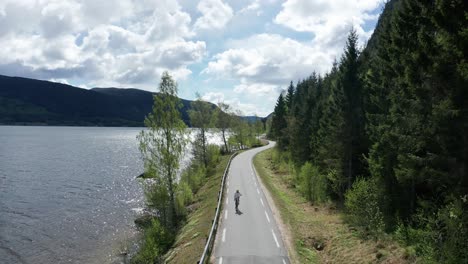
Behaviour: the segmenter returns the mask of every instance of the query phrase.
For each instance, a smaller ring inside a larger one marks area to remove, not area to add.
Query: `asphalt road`
[[[272,147],[274,143],[271,143],[267,146],[254,149],[241,153],[233,159],[228,175],[226,183],[226,193],[222,212],[220,220],[221,224],[217,232],[216,243],[214,251],[215,263],[223,264],[234,263],[244,264],[253,263],[283,264],[290,263],[279,231],[269,205],[253,169],[252,159],[255,154],[268,148]],[[239,214],[235,212],[234,194],[237,189],[242,195],[240,199]]]

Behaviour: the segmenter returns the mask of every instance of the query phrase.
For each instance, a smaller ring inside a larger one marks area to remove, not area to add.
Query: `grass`
[[[292,263],[409,263],[415,260],[407,257],[404,250],[395,242],[390,239],[374,240],[363,239],[355,229],[344,223],[342,212],[330,203],[323,205],[312,205],[297,192],[292,184],[292,177],[288,172],[275,170],[271,159],[273,148],[257,154],[254,159],[254,165],[265,186],[270,192],[275,204],[279,211],[283,222],[291,237],[293,252],[289,252]]]
[[[180,229],[176,237],[175,243],[165,256],[166,262],[169,263],[196,263],[200,258],[205,246],[206,241],[208,237],[217,204],[217,197],[221,182],[222,176],[227,165],[230,156],[221,156],[221,160],[217,165],[215,169],[210,172],[207,176],[205,185],[200,188],[198,192],[194,196],[194,203],[189,206],[190,213],[188,214],[185,225]]]

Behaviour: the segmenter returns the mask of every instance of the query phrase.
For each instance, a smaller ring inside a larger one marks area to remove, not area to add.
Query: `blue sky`
[[[278,95],[291,81],[295,82],[310,75],[314,71],[323,74],[329,70],[334,59],[340,59],[348,31],[354,26],[360,37],[360,45],[364,45],[372,33],[383,5],[383,0],[202,0],[99,0],[0,0],[0,74],[34,78],[61,82],[85,88],[102,87],[138,88],[156,92],[161,73],[167,69],[179,84],[179,96],[186,99],[194,99],[197,92],[206,100],[216,103],[223,101],[246,115],[266,116],[272,111]]]

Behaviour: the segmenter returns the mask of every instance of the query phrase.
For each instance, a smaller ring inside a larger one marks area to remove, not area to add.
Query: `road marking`
[[[227,219],[228,211],[227,209],[225,212],[225,217],[223,218]]]
[[[263,207],[264,205],[264,203],[261,197],[260,200]]]
[[[286,261],[284,259],[281,260],[283,261],[283,264],[287,264]],[[220,263],[222,263],[222,260],[221,261]],[[222,258],[221,258],[222,259]]]
[[[277,238],[272,228],[272,233],[276,244],[279,249],[280,246],[278,242]],[[224,238],[223,241],[224,243]]]
[[[228,205],[229,200],[230,199],[226,198],[226,205]]]
[[[219,264],[222,264],[223,263],[223,259],[224,258],[220,257],[219,262]],[[285,262],[284,264],[286,264]],[[284,263],[284,260],[283,261]]]
[[[258,187],[256,190],[259,195],[260,193]]]
[[[229,188],[229,181],[227,181],[227,185]]]
[[[270,219],[266,211],[265,210],[265,215],[269,223],[270,223]]]
[[[222,237],[222,242],[225,242],[226,231],[226,227],[225,229],[224,227]],[[276,241],[276,236],[275,239]],[[278,246],[279,248],[279,245]]]
[[[227,194],[229,194],[229,186],[227,189]]]

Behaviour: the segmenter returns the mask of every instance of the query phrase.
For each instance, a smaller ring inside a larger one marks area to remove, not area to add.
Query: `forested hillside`
[[[105,126],[143,126],[144,117],[151,111],[153,104],[153,93],[146,91],[135,89],[97,88],[89,90],[59,83],[24,78],[3,76],[0,75],[0,124],[27,124]],[[182,100],[182,118],[189,125],[188,110],[192,101]]]
[[[333,200],[346,206],[349,223],[361,227],[373,236],[380,237],[386,233],[392,235],[429,263],[468,263],[468,100],[468,53],[467,2],[462,0],[444,1],[394,0],[387,3],[372,37],[363,51],[358,48],[356,32],[351,31],[341,58],[325,76],[313,74],[295,85],[291,83],[286,92],[279,97],[273,115],[270,136],[278,141],[278,147],[284,158],[293,164],[296,172],[296,188],[313,203]]]

